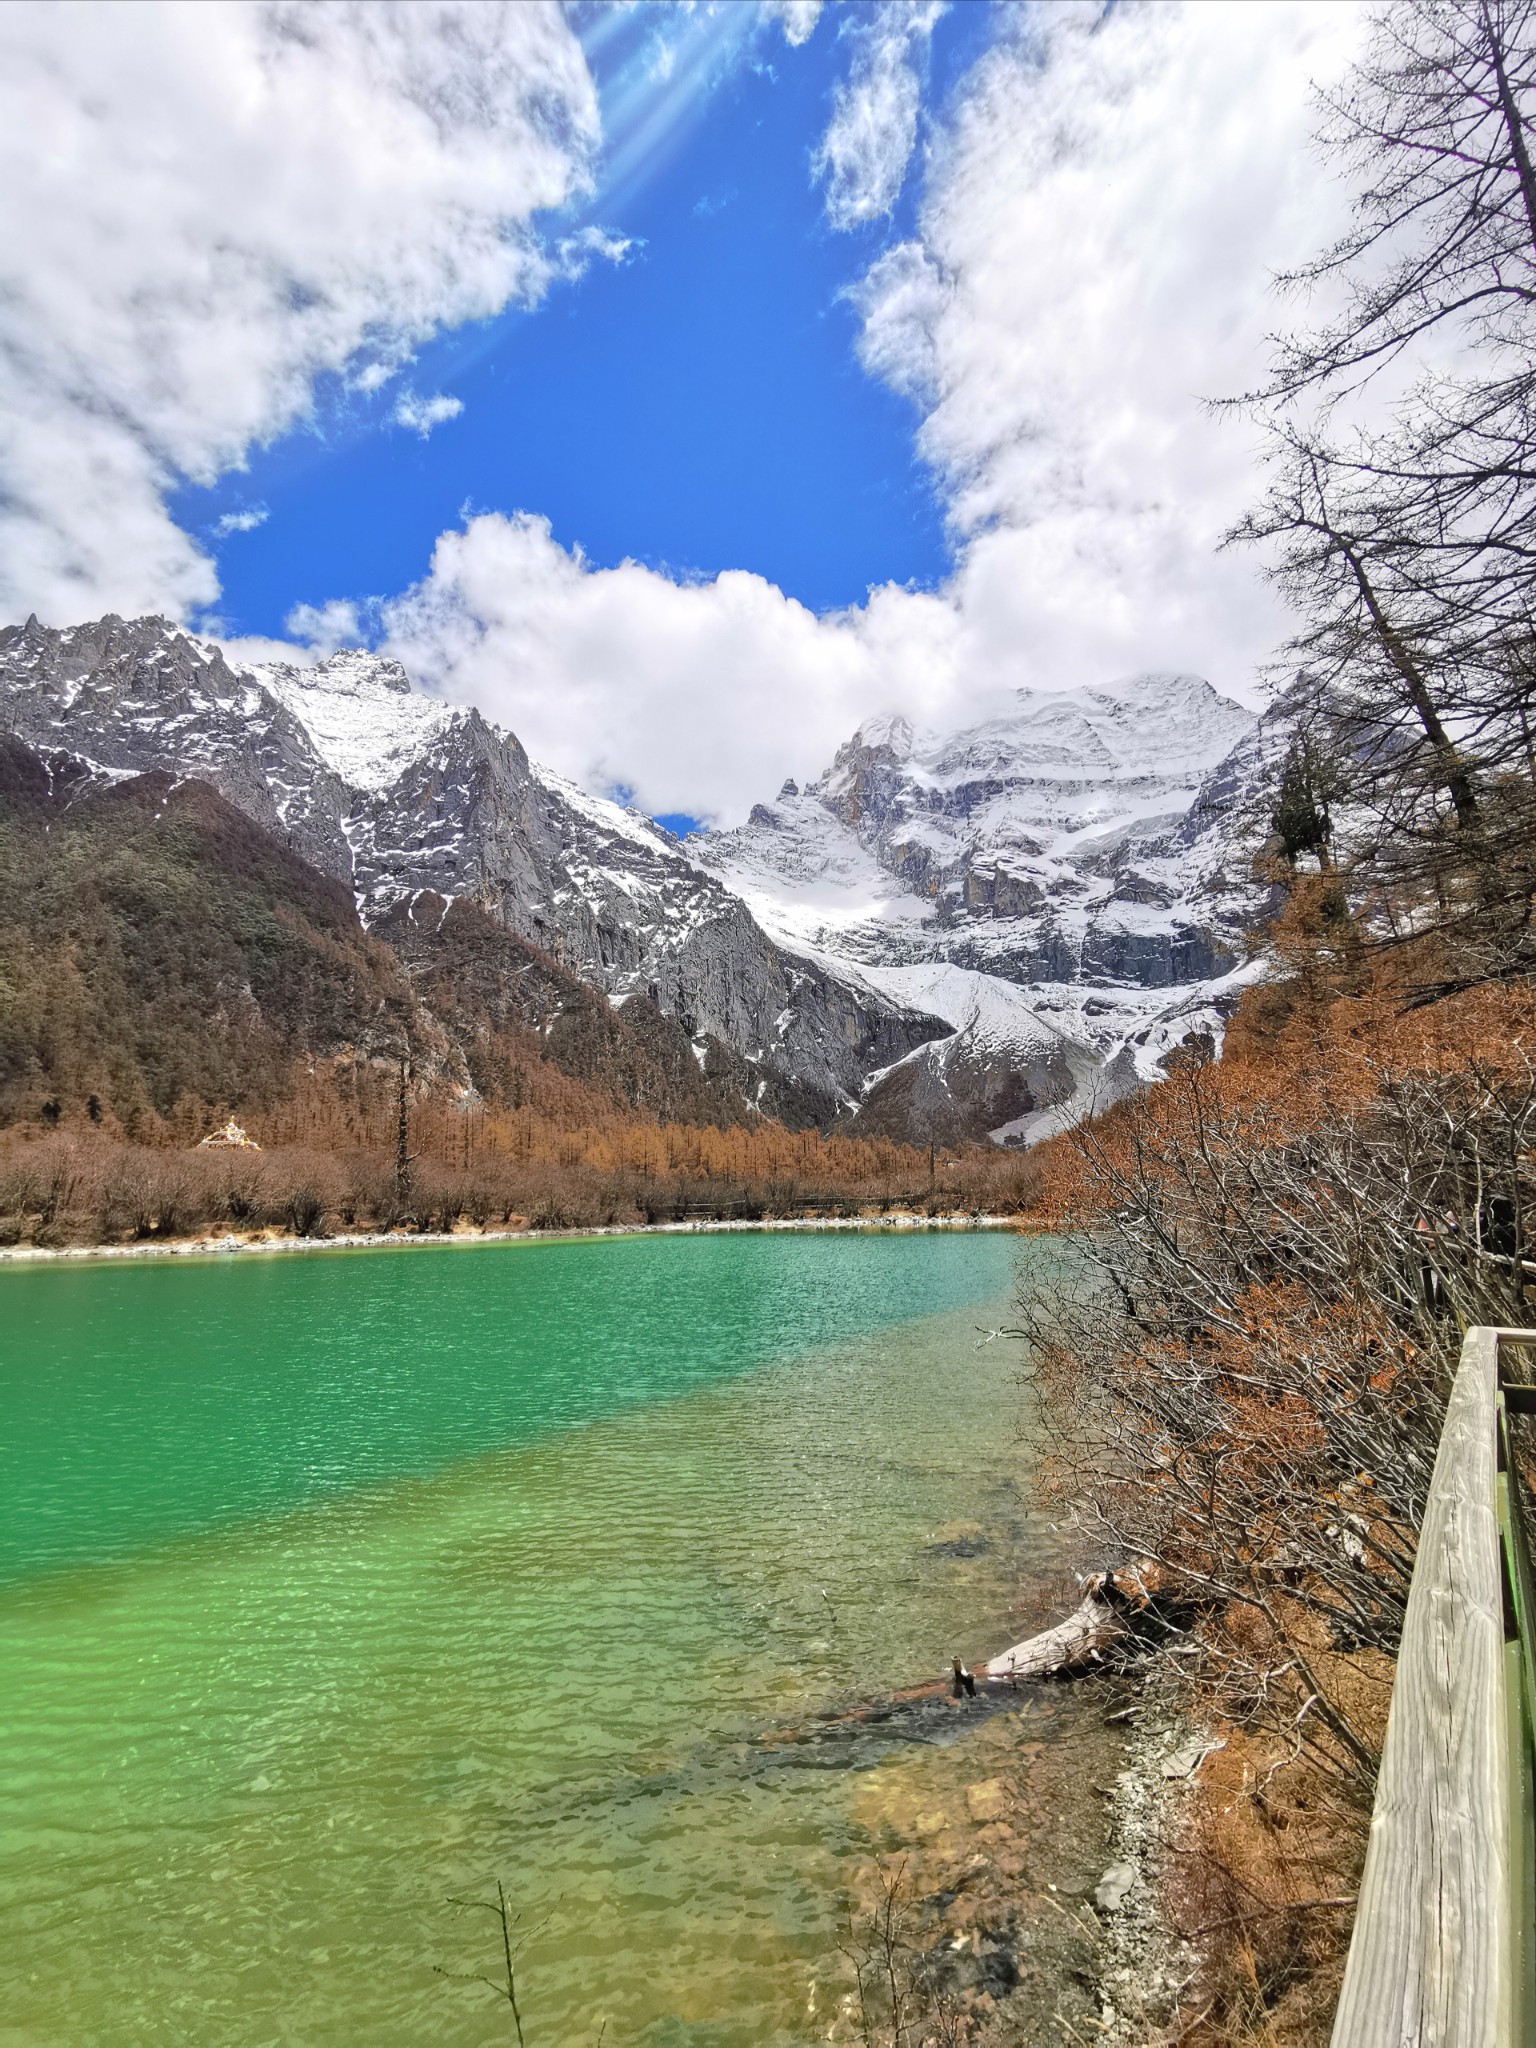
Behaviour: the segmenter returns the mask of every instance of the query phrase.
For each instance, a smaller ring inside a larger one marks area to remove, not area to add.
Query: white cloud
[[[423,439],[427,438],[435,427],[460,415],[464,408],[461,399],[443,394],[424,399],[408,389],[400,395],[390,417],[395,423],[418,434]]]
[[[1048,42],[1033,41],[1029,17],[981,62],[934,147],[917,240],[885,253],[857,290],[865,365],[919,402],[919,443],[951,511],[959,564],[944,590],[925,594],[885,586],[856,609],[820,620],[755,575],[686,585],[633,564],[597,571],[558,547],[539,518],[479,518],[439,541],[429,576],[384,613],[392,649],[434,687],[480,704],[553,765],[594,787],[630,785],[646,807],[736,817],[790,774],[814,774],[863,717],[888,707],[931,722],[983,716],[1008,689],[1096,684],[1151,668],[1192,669],[1243,695],[1286,626],[1252,559],[1216,553],[1217,541],[1255,487],[1248,431],[1209,413],[1201,398],[1252,386],[1275,313],[1269,276],[1328,237],[1342,200],[1308,150],[1308,77],[1337,77],[1359,33],[1358,12],[1327,4],[1045,10]]]
[[[814,30],[823,6],[823,0],[763,0],[762,13],[768,18],[777,20],[787,42],[793,47],[799,47],[807,41]]]
[[[220,622],[205,620],[200,623],[200,636],[211,640],[220,647],[233,667],[241,667],[278,662],[296,666],[312,666],[332,650],[322,645],[312,648],[268,636],[231,634],[224,631]]]
[[[625,237],[596,225],[589,224],[570,236],[563,237],[553,248],[552,269],[564,281],[573,282],[583,276],[594,261],[605,261],[616,265],[625,262],[636,245],[633,238]]]
[[[812,162],[815,175],[826,182],[826,213],[833,227],[845,230],[889,214],[901,190],[916,142],[923,87],[915,64],[945,6],[945,0],[885,0],[867,24],[851,30],[855,51],[849,78],[836,89],[832,118]]]
[[[350,388],[364,394],[371,394],[383,388],[398,372],[400,363],[387,359],[376,359],[365,364],[350,374],[348,379]]]
[[[167,515],[163,495],[181,476],[205,484],[305,415],[321,372],[352,370],[360,386],[387,379],[433,330],[539,295],[555,266],[528,227],[532,214],[566,199],[585,182],[598,128],[595,93],[579,47],[557,6],[524,0],[429,0],[414,6],[367,6],[344,0],[224,0],[219,6],[31,0],[0,9],[0,608],[73,619],[106,609],[192,611],[217,595],[213,564]]]
[[[343,646],[360,646],[367,637],[357,604],[350,600],[333,599],[320,606],[302,603],[292,608],[284,620],[285,631],[317,657],[323,657]]]
[[[386,648],[432,688],[478,706],[517,734],[534,757],[597,789],[626,784],[651,811],[740,811],[794,767],[803,772],[858,723],[882,688],[854,626],[819,619],[759,575],[731,571],[708,583],[684,584],[635,564],[595,570],[557,544],[542,517],[483,515],[438,540],[428,578],[385,609]]]
[[[904,242],[884,252],[861,281],[845,294],[860,312],[864,321],[857,348],[865,368],[902,394],[926,403],[935,398],[938,381],[937,331],[951,296],[951,283],[919,242]]]
[[[1340,222],[1343,200],[1310,149],[1309,78],[1337,78],[1358,43],[1363,17],[1355,7],[1249,3],[1031,10],[978,65],[931,157],[917,240],[884,255],[859,289],[864,364],[923,405],[919,448],[937,476],[963,556],[951,595],[985,676],[1006,669],[1047,685],[1154,665],[1199,668],[1225,687],[1244,688],[1286,624],[1250,557],[1215,554],[1218,539],[1255,490],[1252,430],[1207,411],[1201,400],[1250,389],[1262,374],[1265,334],[1280,314],[1268,287],[1272,273],[1317,248]]]
[[[233,534],[253,531],[265,523],[269,516],[269,507],[261,505],[227,513],[218,519],[213,529],[215,537],[223,538]]]

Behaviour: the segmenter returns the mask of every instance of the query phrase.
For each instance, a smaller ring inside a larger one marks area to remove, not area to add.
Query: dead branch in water
[[[1093,1575],[1085,1584],[1084,1598],[1077,1609],[1063,1621],[990,1659],[976,1674],[992,1686],[1069,1675],[1100,1665],[1108,1648],[1144,1631],[1147,1623],[1157,1618],[1151,1568],[1145,1564]]]

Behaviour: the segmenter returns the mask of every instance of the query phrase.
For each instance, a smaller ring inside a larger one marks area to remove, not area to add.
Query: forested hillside
[[[758,1077],[719,1041],[694,1042],[642,994],[615,1008],[596,990],[471,903],[422,892],[364,931],[349,893],[204,784],[158,772],[108,782],[73,758],[0,737],[0,988],[0,1226],[11,1240],[167,1236],[209,1224],[288,1229],[529,1221],[553,1225],[887,1204],[1018,1201],[1020,1163],[966,1152],[941,1163],[907,1147],[793,1133],[767,1112],[797,1109],[782,1085],[757,1109]],[[235,1158],[194,1148],[232,1114],[265,1149]]]
[[[493,1104],[560,1099],[558,1076],[578,1085],[569,1107],[590,1115],[622,1108],[677,1121],[741,1122],[746,1076],[721,1048],[714,1061],[737,1087],[714,1086],[679,1027],[639,998],[614,1011],[594,990],[470,905],[424,895],[366,934],[348,893],[198,780],[176,782],[164,772],[104,783],[69,756],[48,757],[0,734],[0,856],[14,884],[0,904],[0,969],[11,993],[0,1022],[0,1115],[8,1122],[90,1119],[145,1138],[158,1127],[200,1131],[221,1114],[271,1108],[318,1059],[411,1061],[423,1080],[472,1087]]]

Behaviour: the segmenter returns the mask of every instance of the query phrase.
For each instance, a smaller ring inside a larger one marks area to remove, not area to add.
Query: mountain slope
[[[218,649],[161,620],[110,618],[59,632],[32,621],[0,632],[0,721],[37,748],[74,752],[108,777],[158,770],[201,778],[321,870],[345,882],[370,927],[421,891],[476,903],[510,933],[533,942],[614,1000],[638,994],[678,1022],[701,1054],[712,1039],[738,1057],[750,1100],[805,1122],[829,1123],[860,1095],[866,1075],[945,1029],[774,945],[742,902],[656,826],[534,767],[515,738],[495,731],[477,712],[423,698],[394,663],[346,652],[310,670],[278,665],[235,670]]]
[[[1216,1039],[1245,977],[1243,935],[1263,918],[1264,896],[1251,880],[1251,825],[1274,745],[1262,724],[1196,677],[1152,674],[1103,690],[1018,694],[1000,715],[952,733],[916,732],[902,719],[869,720],[805,791],[791,783],[739,828],[678,841],[652,821],[563,782],[473,710],[422,696],[394,662],[346,651],[314,666],[233,667],[219,649],[160,619],[106,619],[60,632],[29,622],[0,631],[0,724],[45,756],[77,757],[95,784],[150,774],[205,783],[297,857],[343,886],[368,932],[387,942],[466,1063],[494,1017],[513,1017],[620,1100],[678,1103],[678,1116],[772,1114],[795,1126],[839,1124],[906,1138],[1026,1143],[1151,1078],[1184,1037]]]
[[[0,1123],[80,1115],[142,1135],[167,1118],[198,1134],[226,1111],[261,1111],[288,1095],[298,1074],[335,1061],[372,1077],[371,1093],[388,1095],[395,1063],[408,1050],[417,1074],[463,1096],[588,1124],[619,1111],[680,1123],[728,1125],[758,1118],[746,1099],[755,1079],[727,1049],[709,1040],[702,1059],[678,1025],[640,996],[618,1007],[470,903],[421,894],[400,902],[372,933],[364,931],[349,893],[196,777],[176,781],[164,770],[104,780],[73,755],[39,752],[0,732],[0,1060]]]
[[[697,858],[747,902],[765,931],[834,975],[944,1019],[952,1029],[870,1076],[855,1127],[948,1140],[987,1133],[1002,1143],[1030,1143],[1157,1077],[1166,1054],[1187,1038],[1217,1042],[1240,989],[1256,970],[1243,964],[1244,933],[1263,918],[1264,894],[1250,879],[1253,827],[1271,749],[1262,722],[1197,678],[1151,674],[1105,690],[1018,694],[1008,713],[955,733],[917,733],[902,719],[869,720],[807,789],[789,783],[740,828],[704,837]]]
[[[404,1044],[416,1010],[406,977],[391,950],[363,934],[347,893],[198,781],[175,784],[164,771],[103,785],[72,756],[40,754],[0,734],[0,858],[9,884],[0,899],[0,1117],[36,1116],[49,1102],[74,1110],[91,1100],[130,1129],[186,1100],[215,1105],[263,1102],[281,1092],[294,1059],[353,1045],[383,1055]]]
[[[946,960],[1021,982],[1179,985],[1221,974],[1235,964],[1230,878],[1214,879],[1182,829],[1208,780],[1255,731],[1256,719],[1196,677],[1138,677],[1114,689],[1052,694],[1020,691],[1009,714],[952,734],[916,733],[904,719],[870,719],[838,753],[831,768],[802,792],[791,783],[736,831],[708,835],[698,859],[742,896],[774,937],[854,961]]]

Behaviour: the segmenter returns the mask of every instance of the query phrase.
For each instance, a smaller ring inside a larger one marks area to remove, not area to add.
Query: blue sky
[[[865,718],[894,712],[949,730],[1007,711],[1016,691],[1107,684],[1150,669],[1194,672],[1249,700],[1287,622],[1258,562],[1218,546],[1255,491],[1252,434],[1204,403],[1262,378],[1276,272],[1305,260],[1343,224],[1338,193],[1309,146],[1313,82],[1340,79],[1368,17],[1353,0],[1050,0],[648,0],[437,0],[428,8],[312,0],[296,15],[249,0],[123,0],[80,17],[57,0],[17,0],[0,10],[0,616],[57,623],[156,612],[222,638],[236,660],[311,660],[360,641],[400,660],[417,687],[478,706],[542,762],[594,790],[628,789],[652,814],[735,820],[789,776],[816,776]]]
[[[853,353],[858,317],[843,295],[883,247],[910,231],[917,179],[909,177],[892,216],[844,233],[830,227],[810,167],[855,35],[875,11],[856,0],[794,48],[740,5],[709,43],[708,68],[637,163],[623,145],[662,93],[644,77],[648,43],[681,27],[675,9],[650,6],[617,17],[595,8],[576,18],[602,95],[608,140],[596,195],[569,217],[631,242],[621,262],[595,261],[576,282],[556,284],[542,303],[448,335],[420,351],[408,377],[413,389],[458,400],[463,410],[424,437],[388,421],[394,390],[367,404],[334,381],[319,394],[316,423],[292,431],[212,489],[179,491],[172,512],[215,553],[222,589],[217,610],[229,633],[279,635],[293,606],[395,593],[425,574],[434,539],[467,509],[543,513],[557,541],[602,567],[630,559],[686,577],[751,568],[817,612],[856,604],[874,583],[937,584],[952,564],[933,477],[914,453],[914,406],[866,373]],[[994,30],[993,8],[972,0],[937,21],[929,55],[928,104],[938,108]],[[219,520],[261,507],[261,526],[219,536]]]

